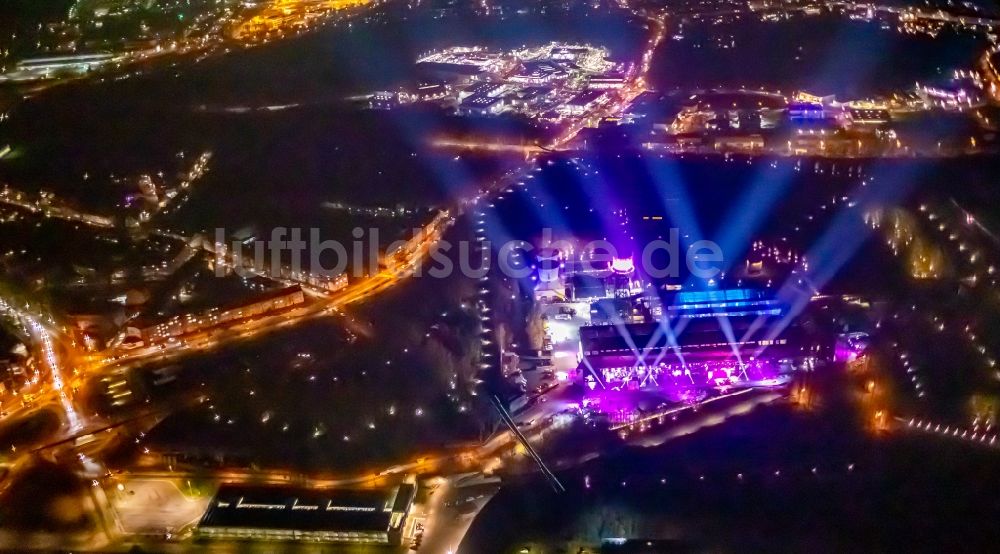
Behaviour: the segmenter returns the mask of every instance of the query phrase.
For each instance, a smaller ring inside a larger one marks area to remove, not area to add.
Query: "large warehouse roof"
[[[405,484],[389,489],[357,490],[339,489],[319,490],[293,487],[251,486],[225,484],[221,486],[200,523],[201,527],[280,529],[311,531],[389,531],[393,511],[404,512],[412,501],[414,490],[413,485]]]

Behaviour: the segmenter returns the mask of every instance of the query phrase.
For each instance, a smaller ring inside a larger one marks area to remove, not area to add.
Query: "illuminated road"
[[[329,16],[345,9],[369,5],[372,0],[270,0],[264,8],[256,10],[256,14],[233,27],[231,38],[244,43],[280,39],[300,33],[324,21]]]
[[[89,357],[90,361],[82,364],[83,373],[91,375],[110,369],[144,361],[162,360],[220,346],[234,340],[243,340],[277,329],[293,325],[305,320],[337,313],[343,306],[366,299],[389,288],[411,274],[428,255],[430,250],[455,220],[448,218],[444,221],[436,217],[424,231],[418,242],[407,249],[406,257],[390,269],[386,269],[352,284],[345,290],[301,308],[279,315],[261,317],[248,321],[240,321],[230,327],[208,330],[179,343],[158,345],[156,349],[144,349],[132,351],[113,351]],[[645,90],[645,76],[649,70],[653,52],[665,35],[664,16],[645,16],[654,29],[641,58],[640,69],[632,82],[622,89],[618,100],[570,124],[553,142],[552,148],[561,148],[574,139],[587,123],[619,112]],[[500,179],[491,187],[485,187],[479,195],[467,202],[472,203],[507,187],[510,181],[517,178],[516,172],[505,179]],[[104,221],[76,213],[59,212],[47,214],[104,227]],[[14,196],[9,196],[3,201],[37,212],[38,207],[21,201]],[[45,357],[50,364],[56,363],[54,355]],[[54,383],[59,391],[63,388],[61,379]],[[528,161],[528,170],[535,163],[533,155]]]
[[[870,8],[874,10],[897,15],[903,20],[927,20],[951,23],[970,27],[979,26],[991,29],[998,24],[1000,24],[1000,20],[994,18],[952,14],[942,9],[930,10],[912,6],[901,7],[894,5],[865,4],[850,2],[830,2],[830,6],[839,6],[851,8]]]
[[[398,256],[386,261],[386,267],[374,274],[352,283],[344,290],[314,299],[307,305],[282,313],[239,322],[186,337],[177,343],[137,351],[117,350],[90,356],[73,350],[72,341],[62,338],[54,326],[45,326],[35,319],[20,313],[51,379],[36,397],[36,408],[57,403],[66,415],[67,424],[55,441],[93,430],[95,423],[82,421],[70,393],[74,385],[86,378],[99,376],[131,366],[213,349],[232,342],[244,340],[315,318],[339,314],[342,308],[386,291],[412,275],[455,221],[447,211],[427,225]],[[457,453],[429,454],[387,468],[381,471],[337,478],[317,478],[310,481],[317,486],[369,485],[410,473],[430,474],[455,471],[459,466],[495,470],[501,463],[501,457],[517,447],[510,432],[504,431],[480,446]],[[664,21],[662,16],[645,16],[654,28],[634,80],[621,90],[616,100],[567,126],[553,142],[552,148],[562,148],[572,141],[588,123],[620,112],[645,90],[645,77],[649,69],[653,51],[664,38]],[[429,504],[427,514],[433,517],[448,514],[427,538],[429,547],[445,552],[459,543],[473,517],[455,515],[443,506],[449,488],[445,485],[439,488],[437,498]],[[559,402],[542,402],[525,410],[517,419],[531,421],[522,429],[528,437],[536,440],[548,425],[548,418],[562,408]],[[458,202],[460,206],[478,203],[505,189],[535,166],[536,158],[531,156],[522,170],[512,172],[492,183],[484,186],[475,197]],[[221,480],[252,479],[256,482],[287,483],[291,476],[286,472],[264,472],[219,471],[216,477]],[[64,350],[79,374],[69,385],[58,355]],[[76,213],[70,214],[49,214],[94,224]],[[154,498],[162,492],[150,492],[144,499]],[[133,521],[132,524],[147,525],[147,521]],[[467,519],[459,526],[454,519]],[[20,202],[16,199],[6,199],[11,203]],[[36,207],[20,205],[28,210]]]
[[[163,343],[151,348],[132,350],[116,350],[103,353],[86,367],[86,373],[93,374],[142,362],[165,360],[194,352],[212,349],[232,342],[245,340],[316,318],[338,314],[343,307],[369,298],[398,284],[414,273],[429,256],[432,249],[455,221],[445,210],[434,218],[407,246],[400,250],[403,258],[387,261],[387,268],[353,283],[343,290],[321,297],[306,305],[280,314],[268,315],[206,330],[184,338],[177,343]]]
[[[68,395],[62,374],[63,370],[59,363],[49,332],[34,319],[30,317],[27,321],[41,351],[41,358],[45,363],[49,373],[53,389],[57,395],[59,403],[68,420],[70,434],[77,432],[83,427],[80,418]]]
[[[45,206],[31,203],[22,199],[23,194],[6,187],[0,193],[0,203],[16,208],[25,210],[31,213],[42,215],[47,218],[52,217],[85,224],[107,230],[114,229],[114,222],[109,218],[82,213],[60,206]]]
[[[32,399],[18,407],[11,399],[5,398],[3,404],[9,411],[2,419],[26,416],[31,413],[54,407],[64,420],[62,427],[56,434],[45,439],[49,445],[60,445],[65,440],[87,435],[108,426],[105,422],[84,418],[74,403],[73,393],[87,378],[105,375],[131,366],[212,349],[234,341],[244,340],[311,319],[340,313],[340,308],[385,291],[410,276],[454,222],[447,212],[442,212],[427,225],[386,269],[354,283],[346,289],[315,301],[308,305],[290,312],[241,322],[192,337],[162,350],[91,354],[79,352],[72,340],[64,336],[50,316],[30,313],[17,307],[18,303],[0,298],[0,313],[19,323],[37,352],[35,356],[49,378],[21,391]],[[113,437],[100,432],[101,439],[90,454],[94,457]],[[60,351],[74,367],[72,382],[67,381],[67,371],[61,363]],[[338,480],[342,484],[366,482],[373,476]],[[32,448],[15,458],[14,463],[29,456]],[[102,465],[96,464],[98,474],[103,474]],[[74,451],[74,444],[66,444],[70,452]],[[424,462],[419,462],[409,468],[419,468]]]
[[[338,15],[356,13],[356,9],[379,4],[371,0],[268,0],[261,6],[255,3],[245,3],[242,10],[236,15],[231,14],[229,9],[201,29],[189,29],[184,35],[155,40],[151,46],[138,49],[124,49],[113,52],[113,60],[99,68],[76,75],[55,77],[51,74],[40,75],[14,69],[6,73],[0,73],[0,83],[11,83],[22,86],[25,93],[34,95],[59,85],[91,79],[126,78],[139,73],[148,65],[164,59],[174,59],[186,56],[195,61],[200,61],[210,56],[226,54],[237,48],[248,48],[301,35],[329,23]]]
[[[19,323],[37,351],[36,357],[43,365],[49,382],[38,382],[36,388],[27,388],[35,406],[41,407],[54,402],[59,406],[66,418],[70,433],[79,431],[84,425],[71,399],[64,380],[64,369],[61,365],[54,338],[56,334],[52,329],[54,324],[51,320],[49,325],[43,325],[44,316],[28,312],[29,308],[19,308],[15,302],[0,298],[0,312]]]
[[[436,483],[433,493],[424,508],[424,518],[422,523],[424,527],[423,538],[419,550],[433,554],[450,554],[458,551],[458,547],[475,518],[492,497],[500,485],[460,487],[456,482],[464,478],[463,474],[449,477],[435,479]]]

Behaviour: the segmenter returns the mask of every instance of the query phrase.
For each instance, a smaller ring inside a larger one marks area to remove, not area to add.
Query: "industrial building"
[[[556,80],[565,78],[569,73],[559,64],[548,60],[534,60],[522,62],[520,70],[511,75],[508,80],[513,83],[538,86],[541,85],[549,84]]]
[[[764,382],[779,383],[788,372],[813,365],[832,356],[833,340],[825,334],[802,324],[799,318],[788,318],[787,307],[764,291],[751,289],[680,292],[662,299],[661,317],[654,321],[635,322],[626,317],[614,317],[614,321],[595,318],[597,324],[580,328],[581,376],[604,389],[621,390],[651,387],[672,390],[741,386],[750,386]]]
[[[329,489],[323,490],[280,486],[254,486],[230,484],[222,485],[209,505],[197,528],[198,536],[211,539],[234,540],[260,540],[366,544],[373,545],[400,545],[402,532],[416,493],[415,484],[404,484],[389,489]]]
[[[501,112],[505,105],[504,99],[500,97],[490,96],[483,94],[477,94],[464,99],[459,106],[459,113],[471,115],[487,115],[485,114],[495,115]]]
[[[595,89],[589,89],[578,93],[562,106],[562,109],[566,115],[579,116],[592,110],[596,107],[604,104],[608,102],[609,98],[607,91]]]
[[[52,78],[58,76],[82,76],[106,66],[123,60],[123,56],[109,53],[81,53],[75,54],[26,58],[17,63],[14,70],[0,76],[0,80],[21,81]]]

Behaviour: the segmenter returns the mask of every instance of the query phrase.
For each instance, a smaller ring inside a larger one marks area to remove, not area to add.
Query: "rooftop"
[[[475,94],[463,100],[462,105],[468,107],[470,106],[480,108],[488,107],[501,101],[501,97],[489,96],[485,94]]]
[[[585,106],[597,100],[606,94],[606,92],[599,90],[585,90],[576,95],[567,102],[568,105],[577,106]]]
[[[557,76],[565,73],[561,67],[554,63],[543,60],[537,61],[528,61],[524,62],[519,70],[514,76],[515,78],[530,79],[546,79]]]
[[[260,528],[312,531],[389,531],[393,512],[406,512],[414,494],[414,485],[405,484],[389,489],[375,489],[367,490],[339,489],[319,490],[306,488],[223,484],[215,495],[200,523],[200,527]]]

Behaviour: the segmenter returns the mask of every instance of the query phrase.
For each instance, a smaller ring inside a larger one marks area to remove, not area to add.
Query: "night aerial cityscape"
[[[6,0],[0,3],[0,551],[516,554],[763,552],[1000,552],[1000,6],[988,0],[121,0]]]

